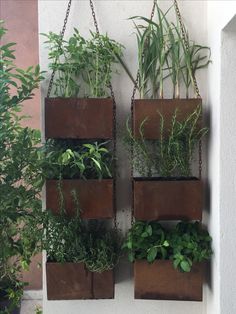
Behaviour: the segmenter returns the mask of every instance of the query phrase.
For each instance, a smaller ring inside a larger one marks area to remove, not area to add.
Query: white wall
[[[45,289],[44,290],[44,314],[90,314],[94,313],[103,314],[109,313],[114,314],[191,314],[201,314],[205,313],[206,301],[205,297],[203,303],[192,302],[142,301],[133,299],[133,287],[131,266],[127,263],[123,262],[117,271],[115,300],[81,301],[52,301],[48,302],[46,298]],[[130,65],[132,72],[136,73],[136,45],[135,36],[132,35],[133,29],[132,23],[126,19],[134,15],[140,15],[149,16],[152,4],[152,1],[127,1],[123,0],[117,1],[106,1],[101,0],[95,2],[99,25],[101,32],[107,32],[114,39],[124,44],[126,48],[125,55],[126,62]],[[207,39],[206,18],[206,1],[184,1],[179,4],[187,26],[193,39],[205,45]],[[130,225],[130,194],[129,169],[127,163],[127,157],[123,151],[120,144],[118,148],[119,154],[119,162],[118,198],[119,222],[122,229],[126,230]],[[49,1],[39,0],[39,18],[40,32],[46,33],[50,31],[60,32],[64,17],[67,1],[61,0],[55,0]],[[133,86],[123,71],[121,69],[121,75],[116,77],[113,82],[117,103],[118,122],[124,122],[130,110],[130,99]],[[88,1],[72,1],[71,15],[69,19],[66,36],[72,33],[74,26],[79,28],[83,36],[88,34],[88,29],[93,29],[93,25],[90,11]],[[47,53],[43,46],[41,37],[40,46],[40,63],[43,70],[47,68]],[[204,99],[206,99],[207,86],[206,81],[206,71],[200,74],[200,88]],[[162,1],[161,6],[166,8],[170,6],[171,1]],[[45,95],[46,81],[42,86],[42,94]]]
[[[209,175],[211,190],[211,210],[209,218],[210,231],[213,237],[214,253],[214,257],[212,261],[211,276],[211,288],[208,292],[207,303],[207,313],[212,314],[231,314],[236,313],[236,288],[235,281],[236,277],[235,268],[235,242],[236,232],[235,225],[236,221],[235,216],[235,154],[236,133],[235,124],[236,112],[235,89],[235,78],[236,60],[235,56],[236,42],[235,38],[236,30],[236,25],[231,26],[231,32],[227,26],[224,32],[222,31],[236,13],[236,1],[208,1],[207,16],[208,44],[211,48],[213,64],[209,68],[208,86],[209,96],[208,102],[210,111],[211,121],[211,139],[209,149]]]

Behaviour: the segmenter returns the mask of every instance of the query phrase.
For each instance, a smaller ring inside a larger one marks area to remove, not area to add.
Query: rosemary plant
[[[139,128],[140,138],[135,138],[130,127],[128,121],[126,125],[127,132],[124,138],[124,144],[129,150],[133,146],[133,158],[131,161],[135,170],[141,175],[149,177],[158,175],[162,177],[188,177],[192,176],[191,166],[195,150],[200,140],[207,134],[208,130],[207,128],[199,128],[199,122],[201,114],[201,106],[199,106],[182,122],[178,120],[178,110],[176,110],[172,118],[172,122],[169,130],[168,131],[168,136],[164,136],[165,124],[164,118],[159,112],[160,120],[160,140],[146,140],[143,132],[145,123],[147,123],[147,119],[143,120]]]

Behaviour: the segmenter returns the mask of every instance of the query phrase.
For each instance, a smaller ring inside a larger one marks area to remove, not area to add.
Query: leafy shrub
[[[191,268],[194,262],[201,262],[210,258],[212,253],[211,246],[211,238],[208,232],[204,230],[198,222],[193,223],[181,222],[177,224],[175,228],[171,229],[165,228],[157,222],[143,222],[139,221],[134,224],[128,233],[127,238],[123,247],[128,250],[128,257],[131,262],[138,260],[146,260],[151,263],[157,260],[172,260],[174,268],[177,268],[182,271],[187,272],[191,271]]]
[[[21,123],[27,118],[21,114],[23,104],[34,96],[34,89],[38,88],[39,83],[42,78],[42,72],[40,72],[39,66],[32,66],[25,70],[17,68],[14,63],[14,43],[8,43],[0,46],[0,244],[0,285],[1,297],[9,298],[12,302],[11,309],[5,309],[6,313],[19,304],[23,291],[24,284],[20,280],[19,275],[23,268],[26,270],[33,255],[37,253],[39,249],[38,240],[38,228],[35,217],[41,212],[41,203],[40,194],[43,183],[43,178],[41,168],[41,152],[39,146],[41,140],[39,131],[27,127],[23,127]],[[7,33],[1,21],[0,26],[0,40]]]

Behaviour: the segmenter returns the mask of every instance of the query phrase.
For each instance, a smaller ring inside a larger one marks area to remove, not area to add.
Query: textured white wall
[[[103,314],[154,314],[158,313],[163,314],[205,314],[206,298],[203,303],[191,302],[180,302],[133,300],[133,286],[131,265],[123,261],[117,270],[116,283],[116,291],[115,300],[81,301],[52,301],[48,302],[46,298],[45,289],[44,290],[44,314],[90,314],[94,313]],[[127,20],[128,16],[139,15],[149,16],[152,5],[152,1],[127,1],[123,0],[117,1],[95,0],[95,7],[101,32],[107,32],[111,37],[125,45],[125,59],[134,74],[136,73],[136,43],[135,36],[132,34],[133,28],[132,22]],[[129,170],[127,162],[127,157],[123,150],[121,144],[118,147],[119,168],[118,193],[118,219],[121,227],[125,231],[130,225],[130,191]],[[187,26],[193,39],[205,45],[207,39],[206,18],[206,1],[185,1],[180,1],[180,7],[182,12]],[[49,1],[39,0],[39,18],[40,32],[45,33],[51,31],[60,32],[64,17],[67,1],[61,0],[55,0]],[[72,33],[74,27],[78,27],[83,36],[88,34],[88,30],[93,29],[93,25],[88,0],[82,1],[72,1],[72,6],[66,36]],[[130,101],[133,85],[121,69],[121,75],[115,77],[113,82],[117,103],[117,107],[118,121],[123,123],[130,111]],[[40,63],[43,70],[47,70],[47,53],[42,44],[43,38],[40,39]],[[205,71],[199,75],[200,88],[203,97],[206,101],[206,94],[207,88]],[[161,7],[165,8],[169,7],[172,1],[161,1]],[[42,86],[42,94],[45,95],[46,85],[46,81]]]
[[[208,1],[207,14],[208,45],[211,47],[213,64],[209,68],[208,87],[208,104],[210,109],[211,123],[211,139],[209,147],[209,175],[211,190],[211,210],[209,218],[209,223],[210,231],[213,237],[214,251],[214,258],[212,259],[211,278],[211,288],[208,292],[207,297],[207,313],[212,314],[232,314],[236,313],[236,289],[235,280],[236,276],[235,267],[235,238],[236,234],[235,227],[236,220],[235,211],[235,177],[236,169],[235,165],[236,139],[236,129],[235,125],[236,111],[235,90],[236,70],[236,60],[235,56],[236,42],[236,26],[234,22],[227,25],[236,13],[236,1]]]

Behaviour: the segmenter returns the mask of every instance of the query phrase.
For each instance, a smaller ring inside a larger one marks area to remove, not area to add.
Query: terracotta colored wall
[[[8,30],[7,36],[5,37],[4,42],[17,42],[16,51],[16,63],[18,67],[25,68],[31,65],[35,65],[39,63],[38,44],[38,0],[0,0],[0,19],[5,21],[5,26]],[[39,91],[36,91],[34,99],[26,102],[24,106],[24,113],[33,117],[27,121],[27,125],[37,128],[40,128],[40,98]],[[41,261],[41,255],[36,257],[32,264],[30,272],[24,273],[24,278],[26,281],[30,281],[29,289],[41,289],[42,285],[42,275],[41,270],[37,268],[37,263]]]

